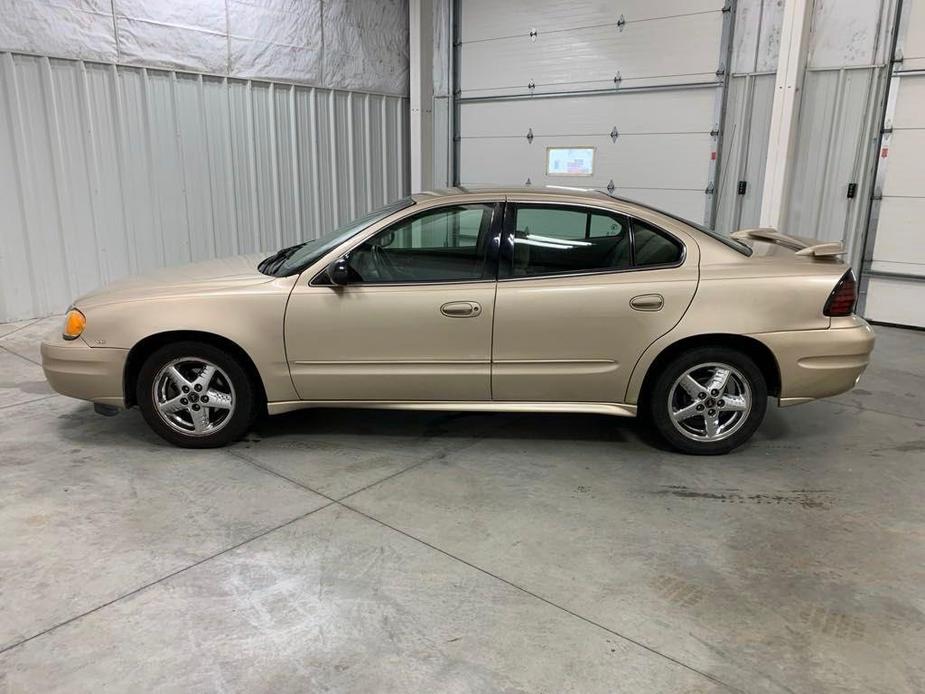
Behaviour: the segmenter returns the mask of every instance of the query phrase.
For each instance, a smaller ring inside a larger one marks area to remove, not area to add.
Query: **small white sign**
[[[555,148],[549,147],[547,151],[547,175],[554,176],[593,176],[594,147],[576,148]]]

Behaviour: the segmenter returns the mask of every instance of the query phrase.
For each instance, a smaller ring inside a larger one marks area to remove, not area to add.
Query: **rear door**
[[[604,208],[528,202],[509,202],[506,208],[499,279],[496,297],[492,365],[492,391],[495,401],[622,402],[633,367],[646,347],[677,324],[689,305],[697,286],[699,253],[695,243],[672,235],[651,223]]]

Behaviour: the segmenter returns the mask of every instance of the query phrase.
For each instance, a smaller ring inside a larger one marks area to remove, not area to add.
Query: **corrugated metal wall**
[[[321,231],[407,193],[407,99],[398,97],[15,54],[0,53],[0,276],[0,322],[63,311],[73,297],[119,277],[166,265],[275,248],[315,237]]]
[[[818,0],[814,4],[805,75],[801,87],[800,111],[797,122],[796,167],[788,186],[787,210],[781,227],[789,233],[845,243],[851,260],[858,266],[860,244],[869,203],[878,130],[876,116],[882,105],[891,22],[895,9],[895,0]],[[783,4],[777,0],[737,0],[731,78],[723,131],[725,157],[720,175],[717,228],[727,231],[759,225],[775,75],[778,60]],[[853,198],[847,195],[852,183]]]

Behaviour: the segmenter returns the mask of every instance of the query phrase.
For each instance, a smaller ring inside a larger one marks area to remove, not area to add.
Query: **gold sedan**
[[[867,323],[854,314],[856,287],[852,272],[836,258],[842,249],[760,229],[723,236],[651,208],[592,191],[529,189],[456,189],[410,196],[306,243],[281,250],[268,258],[246,257],[195,264],[120,282],[75,300],[62,332],[42,344],[43,367],[50,384],[61,394],[92,401],[103,414],[138,405],[150,427],[171,443],[194,448],[222,446],[243,435],[257,415],[313,407],[600,413],[621,416],[645,415],[671,447],[692,454],[723,454],[745,442],[762,422],[769,395],[786,407],[852,389],[868,363],[875,337]]]

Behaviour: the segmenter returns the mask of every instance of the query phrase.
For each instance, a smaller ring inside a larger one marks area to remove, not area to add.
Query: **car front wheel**
[[[649,398],[649,414],[658,433],[675,449],[690,454],[711,455],[728,453],[749,439],[763,420],[767,405],[767,384],[761,371],[750,357],[733,349],[717,347],[705,347],[694,349],[675,358],[658,375]]]
[[[142,366],[137,384],[137,401],[148,425],[164,439],[178,446],[192,448],[208,448],[224,446],[240,437],[251,424],[256,413],[254,388],[248,375],[236,359],[213,345],[196,342],[179,342],[162,347],[151,354]]]

